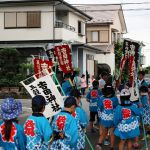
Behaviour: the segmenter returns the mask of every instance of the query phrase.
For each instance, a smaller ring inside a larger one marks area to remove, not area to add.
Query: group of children
[[[56,115],[50,121],[44,117],[43,112],[44,112],[46,103],[44,97],[40,95],[38,95],[32,98],[32,115],[28,117],[23,126],[19,125],[17,118],[22,112],[22,106],[20,102],[12,98],[5,99],[1,105],[1,112],[2,120],[0,123],[0,149],[9,150],[49,150],[81,150],[85,149],[85,130],[88,124],[88,118],[84,110],[80,107],[81,99],[81,93],[76,89],[70,91],[69,95],[64,102],[64,108]],[[89,123],[91,131],[93,131],[94,123],[96,116],[100,126],[99,131],[100,131],[99,135],[98,143],[96,146],[96,150],[101,150],[103,145],[104,140],[110,136],[110,149],[114,150],[115,136],[120,137],[119,150],[124,150],[125,145],[126,141],[127,143],[128,150],[132,150],[132,139],[134,139],[137,143],[140,132],[139,125],[142,119],[147,131],[150,131],[150,106],[148,98],[148,89],[145,85],[140,87],[140,99],[138,103],[135,103],[130,100],[130,91],[127,89],[123,89],[120,94],[120,100],[116,97],[114,89],[112,85],[106,83],[102,90],[99,89],[99,82],[94,79],[92,87],[88,93],[86,97],[89,104],[90,118]]]
[[[140,96],[139,101],[135,103],[130,100],[130,93],[129,89],[122,89],[121,93],[120,94],[120,100],[116,97],[115,92],[113,86],[109,84],[105,84],[104,88],[100,91],[99,89],[99,85],[98,81],[95,80],[93,83],[93,89],[89,91],[86,98],[89,103],[90,117],[90,126],[91,132],[93,129],[93,124],[95,120],[95,116],[97,115],[98,116],[98,120],[100,127],[99,131],[100,131],[99,135],[100,135],[98,143],[96,146],[96,150],[101,150],[102,148],[103,143],[106,138],[108,138],[108,132],[110,136],[110,149],[113,150],[114,146],[115,136],[119,137],[121,139],[119,145],[119,150],[124,150],[126,141],[127,143],[128,150],[131,150],[133,146],[137,149],[139,147],[138,140],[140,133],[139,125],[142,121],[142,119],[147,131],[150,131],[150,106],[148,94],[148,88],[145,86],[141,86],[140,89]],[[132,145],[132,140],[135,140],[135,144]]]
[[[44,117],[43,113],[45,109],[46,102],[44,96],[38,95],[32,98],[32,110],[33,112],[31,116],[29,116],[25,122],[23,127],[20,125],[18,123],[17,117],[21,114],[22,110],[22,106],[20,102],[12,98],[7,98],[2,102],[1,107],[1,112],[2,120],[0,123],[0,149],[3,150],[60,150],[81,150],[85,148],[85,128],[87,127],[88,121],[87,116],[84,110],[79,106],[81,98],[81,94],[78,90],[74,90],[70,92],[72,96],[67,97],[64,103],[64,107],[61,112],[60,112],[52,118],[51,122],[46,118]]]

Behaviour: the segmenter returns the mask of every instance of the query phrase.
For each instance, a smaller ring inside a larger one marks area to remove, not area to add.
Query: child
[[[70,150],[74,148],[77,143],[78,135],[78,129],[77,124],[75,119],[72,115],[72,114],[75,110],[77,104],[76,103],[76,99],[73,97],[67,97],[64,103],[64,110],[63,110],[55,116],[54,117],[52,124],[53,132],[54,135],[54,139],[50,148],[50,150]]]
[[[92,84],[93,84],[93,89],[89,91],[86,97],[88,102],[89,102],[90,119],[90,123],[89,127],[92,133],[93,131],[94,133],[93,124],[94,126],[95,117],[96,115],[98,119],[97,104],[102,94],[100,90],[98,89],[99,87],[99,82],[95,80]]]
[[[108,133],[108,129],[110,132],[110,140],[111,144],[110,145],[110,149],[113,150],[114,144],[114,133],[113,135],[114,125],[113,121],[114,117],[114,111],[116,107],[118,104],[118,100],[116,96],[115,97],[115,93],[113,87],[111,85],[107,85],[107,83],[104,87],[104,89],[102,91],[103,95],[98,102],[98,109],[99,117],[100,129],[101,135],[99,139],[99,143],[96,145],[96,149],[99,150],[103,149],[102,148],[102,144]]]
[[[148,84],[144,78],[145,76],[145,72],[143,71],[139,71],[138,74],[138,83],[139,87],[143,86],[147,86],[148,88]]]
[[[138,137],[140,135],[139,124],[138,120],[137,115],[141,115],[142,111],[141,109],[136,106],[136,105],[131,103],[130,98],[130,93],[128,89],[123,89],[121,92],[120,96],[121,104],[116,108],[114,116],[114,123],[116,127],[114,134],[119,137],[120,137],[121,140],[119,144],[119,150],[124,150],[124,149],[125,142],[127,142],[128,150],[131,150],[132,148],[132,138]]]
[[[20,125],[18,123],[17,117],[21,114],[22,110],[22,106],[21,102],[17,101],[12,98],[7,98],[2,102],[1,109],[1,114],[3,121],[0,122],[0,149],[9,150],[14,150],[16,149],[21,150],[25,150],[25,136],[23,131],[23,127]]]
[[[52,130],[48,121],[43,115],[43,113],[45,109],[46,101],[45,103],[45,99],[42,95],[38,95],[32,98],[32,111],[33,111],[32,115],[28,117],[24,125],[24,132],[26,136],[27,140],[27,144],[26,148],[29,150],[33,150],[37,149],[42,150],[47,150],[48,148],[49,141],[51,137],[52,133]]]
[[[84,74],[82,74],[81,79],[81,83],[80,84],[81,88],[81,92],[84,97],[85,94],[85,90],[87,87],[86,78]]]
[[[139,90],[140,92],[140,98],[143,109],[143,113],[142,118],[143,116],[143,122],[147,129],[148,133],[150,132],[150,105],[148,97],[148,88],[145,86],[141,86]],[[147,138],[150,138],[150,135],[148,134],[147,133]]]
[[[95,76],[93,74],[90,79],[89,86],[89,90],[90,90],[94,87],[92,85],[93,81],[97,80],[93,77]]]
[[[108,79],[108,75],[110,75],[105,71],[103,71],[100,76],[99,85],[101,90],[102,89],[103,89]]]
[[[62,88],[66,96],[70,96],[70,93],[73,88],[73,84],[70,78],[70,74],[65,74],[64,77],[64,82],[62,84]]]
[[[78,105],[80,105],[81,97],[81,93],[77,90],[76,89],[71,92],[71,96],[74,96],[76,98],[77,104],[75,111],[75,112],[72,113],[72,114],[75,118],[77,122],[78,130],[78,135],[79,135],[77,143],[77,148],[76,146],[75,150],[83,150],[85,147],[85,133],[84,129],[87,127],[88,121],[87,115],[85,111]]]
[[[75,75],[73,80],[76,88],[79,90],[80,90],[81,86],[80,88],[81,78],[79,75],[79,72],[75,71]]]

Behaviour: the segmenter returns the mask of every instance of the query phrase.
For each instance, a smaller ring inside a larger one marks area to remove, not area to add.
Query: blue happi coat
[[[9,141],[6,141],[4,133],[6,132],[4,131],[5,129],[4,121],[1,121],[0,124],[0,149],[3,150],[25,150],[25,146],[26,142],[25,136],[23,131],[23,127],[20,125],[14,122],[13,121],[12,126],[11,133]]]
[[[66,96],[70,96],[70,93],[72,89],[72,86],[69,80],[67,80],[63,83],[62,84],[62,88]]]
[[[142,113],[142,109],[137,107],[135,104],[132,104],[128,106],[120,106],[120,105],[116,108],[114,116],[115,116],[114,119],[114,123],[116,128],[114,132],[114,134],[124,140],[127,139],[134,138],[140,135],[139,124],[137,116],[140,116]]]
[[[93,89],[89,91],[86,97],[86,98],[89,103],[89,111],[92,112],[97,112],[98,106],[97,108],[98,102],[100,99],[100,98],[102,95],[101,91],[98,89]]]
[[[77,144],[75,148],[75,150],[80,150],[85,148],[85,129],[87,126],[88,122],[88,118],[86,112],[80,107],[76,107],[76,109],[74,113],[72,113],[73,117],[75,117],[77,123],[78,129],[78,137]]]
[[[149,101],[148,97],[149,99],[148,95],[142,95],[144,96],[140,96],[140,98],[143,108],[143,116],[142,114],[143,119],[143,123],[146,125],[150,125],[150,105]]]
[[[113,120],[114,118],[114,109],[117,107],[118,103],[119,105],[117,97],[107,98],[103,96],[103,98],[102,96],[98,102],[98,109],[99,123],[105,127],[105,128],[109,128],[114,126]]]
[[[62,111],[55,116],[54,117],[52,124],[53,132],[57,133],[61,133],[60,132],[64,134],[64,138],[63,139],[59,138],[53,141],[51,146],[50,149],[51,150],[71,150],[75,148],[77,143],[78,135],[78,129],[76,121],[74,117],[68,112],[64,110]]]
[[[144,86],[148,87],[149,85],[148,81],[147,83],[146,80],[143,79],[143,80],[139,86],[139,87]]]
[[[48,121],[42,114],[36,114],[38,115],[34,114],[36,115],[32,114],[34,115],[29,116],[26,121],[24,125],[24,132],[26,136],[27,140],[27,146],[26,146],[28,150],[48,150],[48,147],[49,141],[52,135],[52,129],[49,122]]]

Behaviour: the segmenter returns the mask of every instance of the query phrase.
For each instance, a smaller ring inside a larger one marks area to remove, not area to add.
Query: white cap
[[[121,96],[130,96],[131,95],[129,90],[127,89],[122,89],[120,95]]]

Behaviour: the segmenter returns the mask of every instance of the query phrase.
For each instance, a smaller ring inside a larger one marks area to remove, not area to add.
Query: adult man
[[[99,85],[100,89],[104,88],[104,84],[105,86],[107,79],[108,81],[108,73],[104,71],[105,72],[102,72],[100,77],[102,78],[99,80]]]

